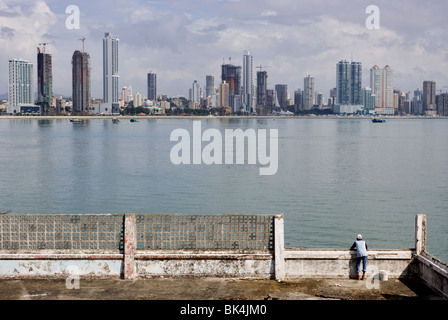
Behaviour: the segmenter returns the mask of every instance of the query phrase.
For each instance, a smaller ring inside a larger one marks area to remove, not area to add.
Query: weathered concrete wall
[[[205,277],[210,276],[215,277],[256,278],[271,279],[274,275],[274,262],[272,254],[248,254],[205,252],[198,254],[183,252],[184,253],[156,254],[140,254],[136,256],[136,267],[138,275],[142,277],[178,276],[197,277]]]
[[[103,260],[99,259],[95,260],[63,260],[57,259],[59,260],[3,260],[0,264],[0,278],[66,278],[72,276],[86,277],[91,278],[112,277],[119,278],[122,273],[123,264],[122,260]]]
[[[421,279],[425,281],[426,285],[436,292],[437,292],[446,299],[448,299],[448,265],[444,263],[436,258],[426,253],[421,254],[416,256],[417,265],[419,270],[418,269],[418,274]]]
[[[305,250],[289,249],[285,251],[286,275],[286,279],[311,278],[352,278],[356,277],[356,252],[348,250]],[[369,250],[366,276],[375,276],[381,272],[386,272],[390,278],[396,278],[405,277],[417,271],[410,265],[413,258],[413,250]]]

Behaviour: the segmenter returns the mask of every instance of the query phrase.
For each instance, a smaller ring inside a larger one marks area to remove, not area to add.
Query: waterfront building
[[[303,91],[300,89],[299,89],[294,92],[294,108],[295,112],[303,111]]]
[[[33,76],[34,64],[22,59],[9,60],[9,71],[8,94],[8,98],[7,113],[11,114],[22,113],[22,108],[25,107],[28,111],[30,107],[34,107],[35,111],[39,112],[39,108],[34,105],[34,95]]]
[[[239,95],[241,95],[241,67],[239,66],[235,66],[231,64],[223,64],[222,67],[222,71],[221,78],[222,82],[226,82],[229,86],[229,90],[228,99],[229,102],[234,99],[234,96]]]
[[[190,101],[198,105],[199,107],[201,100],[201,89],[199,83],[196,81],[198,80],[194,80],[191,90],[191,96]]]
[[[384,103],[383,108],[393,108],[393,100],[394,88],[393,75],[393,71],[388,65],[383,68],[383,95]]]
[[[304,110],[311,110],[313,107],[315,103],[315,79],[311,75],[307,75],[304,79],[304,83],[303,100]]]
[[[288,99],[288,88],[286,84],[277,84],[275,87],[275,95],[278,103],[280,107],[283,111],[287,111],[287,108],[289,104]]]
[[[38,48],[37,63],[38,93],[38,97],[37,104],[41,106],[41,110],[44,115],[50,114],[50,107],[54,106],[53,101],[53,86],[52,63],[52,56],[46,53],[45,48]]]
[[[110,105],[110,112],[114,114],[119,113],[119,90],[118,83],[119,79],[118,60],[118,49],[119,39],[108,32],[106,32],[103,41],[103,98],[104,103]]]
[[[151,72],[147,74],[147,96],[148,100],[155,101],[157,100],[157,75],[154,73]]]
[[[437,114],[441,116],[448,116],[448,93],[445,93],[441,94],[436,97],[437,103]]]
[[[246,110],[249,111],[253,110],[254,85],[253,74],[253,57],[247,50],[243,57],[243,72],[242,89],[243,103],[246,107]]]
[[[220,84],[219,91],[219,107],[224,108],[228,108],[230,104],[229,101],[229,96],[230,88],[229,84],[225,81],[224,81]]]
[[[257,102],[256,111],[257,115],[262,116],[268,115],[267,114],[267,80],[268,76],[266,71],[258,71],[257,74]]]
[[[375,101],[376,97],[373,93],[372,95],[372,89],[368,87],[366,87],[362,89],[362,104],[367,112],[372,113],[375,109]]]
[[[335,113],[354,113],[361,109],[362,109],[362,62],[350,62],[343,60],[336,64],[336,80],[337,102],[334,108]]]
[[[423,94],[422,98],[423,104],[423,112],[427,115],[434,115],[437,113],[436,98],[436,82],[434,81],[424,81],[423,86]]]
[[[72,82],[73,114],[85,114],[89,113],[90,109],[91,91],[91,80],[90,57],[88,53],[77,51],[74,52],[72,59]]]
[[[375,107],[376,113],[381,114],[394,114],[395,111],[394,106],[394,88],[393,71],[388,65],[381,69],[376,65],[370,69],[370,81],[372,92],[375,96]]]
[[[135,108],[143,106],[143,99],[142,95],[138,92],[137,92],[134,97],[133,101],[133,105]]]
[[[205,92],[206,92],[205,96],[206,98],[211,97],[215,95],[215,83],[214,76],[212,75],[207,75],[206,78],[206,87]]]

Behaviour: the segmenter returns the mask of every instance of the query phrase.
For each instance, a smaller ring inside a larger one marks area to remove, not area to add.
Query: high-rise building
[[[394,94],[393,70],[387,65],[383,69],[383,108],[390,109],[388,108],[393,108]]]
[[[220,84],[219,89],[219,107],[222,108],[228,108],[230,104],[229,101],[229,96],[230,88],[229,84],[225,81],[224,81]]]
[[[242,86],[243,102],[246,106],[246,111],[251,111],[253,108],[254,86],[253,77],[253,57],[247,50],[243,57],[243,77]]]
[[[222,75],[221,80],[224,81],[229,84],[230,94],[231,95],[240,95],[241,93],[241,68],[240,66],[236,66],[229,64],[226,64],[222,65]]]
[[[395,109],[394,108],[394,86],[393,71],[388,65],[381,69],[376,65],[370,69],[370,81],[372,92],[375,96],[375,104],[376,112],[382,114],[393,114]]]
[[[311,110],[313,107],[315,103],[315,80],[311,75],[307,75],[304,79],[304,85],[303,100],[304,110]]]
[[[344,60],[337,63],[337,104],[345,106],[358,106],[362,105],[362,62],[349,62]],[[352,111],[356,111],[354,107]]]
[[[119,39],[107,32],[103,40],[103,85],[104,103],[111,105],[111,113],[119,113],[119,90],[118,83],[119,79],[118,60],[118,49]]]
[[[21,59],[16,59],[12,60],[9,60],[9,76],[8,99],[7,113],[13,114],[16,113],[21,113],[21,107],[34,105],[33,69],[34,65],[28,61]]]
[[[196,80],[193,82],[192,89],[192,94],[191,101],[195,103],[199,106],[201,101],[201,89],[199,84]]]
[[[350,103],[353,105],[361,105],[362,103],[362,64],[361,62],[351,62],[350,88]]]
[[[423,98],[422,96],[423,104],[423,112],[426,114],[432,115],[436,114],[436,82],[434,81],[424,81],[423,86]]]
[[[257,115],[258,115],[262,116],[267,115],[267,80],[268,76],[266,71],[260,71],[258,72],[257,73],[257,104],[256,109]]]
[[[207,75],[206,78],[206,98],[211,97],[215,95],[215,85],[214,76],[212,75]]]
[[[437,114],[441,116],[448,116],[448,93],[443,93],[439,95],[438,94],[436,101],[437,99]]]
[[[37,73],[38,83],[38,98],[37,103],[41,106],[43,115],[47,115],[50,114],[50,107],[52,106],[53,96],[53,92],[52,59],[52,55],[45,53],[45,47],[42,49],[38,47],[37,63],[38,69]]]
[[[300,89],[299,89],[294,92],[294,100],[295,112],[303,111],[303,91]]]
[[[154,73],[151,72],[147,74],[147,99],[153,101],[155,101],[157,98],[157,75]]]
[[[88,53],[77,51],[75,51],[72,58],[72,82],[73,96],[72,94],[73,102],[73,114],[85,114],[89,113],[90,106],[91,92],[90,57]]]
[[[372,94],[376,95],[375,96],[375,108],[383,108],[383,81],[382,70],[377,66],[379,65],[376,65],[370,69],[370,87],[372,90]]]
[[[372,89],[368,87],[366,87],[362,89],[362,104],[367,111],[370,112],[375,110],[375,101],[376,97],[373,93],[372,95]]]
[[[287,85],[283,84],[279,84],[275,86],[275,94],[277,101],[279,105],[282,110],[287,111],[288,103],[289,105],[288,96],[288,89]]]

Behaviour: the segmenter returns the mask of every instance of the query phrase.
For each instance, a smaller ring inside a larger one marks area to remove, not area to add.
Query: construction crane
[[[50,44],[54,44],[54,42],[42,42],[44,43],[39,43],[39,46],[43,46],[43,48],[38,47],[38,49],[37,47],[39,53],[41,53],[45,54],[46,52],[46,46]]]
[[[86,38],[84,36],[80,39],[77,39],[83,42],[83,49],[82,53],[86,52],[85,51],[85,42]]]
[[[260,69],[260,73],[261,72],[263,68],[271,68],[271,66],[263,66],[261,65],[255,68]]]

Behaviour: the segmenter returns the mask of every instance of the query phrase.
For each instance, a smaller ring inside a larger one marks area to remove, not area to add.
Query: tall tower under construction
[[[38,99],[37,104],[41,106],[42,114],[48,115],[52,112],[51,108],[53,105],[53,86],[52,63],[52,56],[45,52],[45,45],[44,43],[42,48],[38,48],[37,61]]]
[[[77,51],[75,51],[73,55],[72,61],[73,79],[72,85],[73,91],[73,113],[79,115],[85,114],[89,113],[90,105],[91,90],[90,61],[90,57],[88,53]]]

